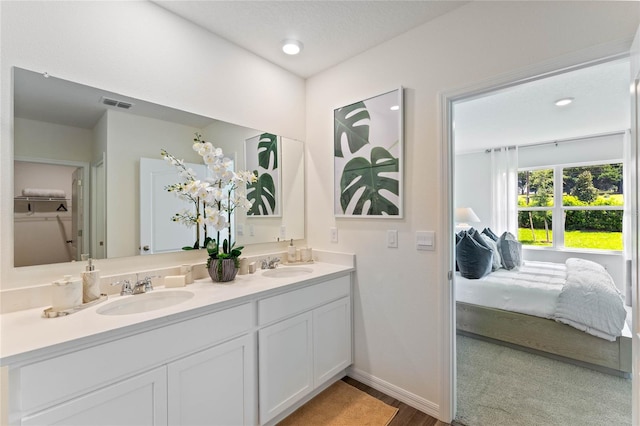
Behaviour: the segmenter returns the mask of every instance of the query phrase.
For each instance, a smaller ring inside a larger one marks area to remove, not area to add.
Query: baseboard
[[[439,405],[425,399],[374,376],[357,368],[349,367],[347,370],[347,375],[352,378],[402,402],[435,418],[440,418]]]

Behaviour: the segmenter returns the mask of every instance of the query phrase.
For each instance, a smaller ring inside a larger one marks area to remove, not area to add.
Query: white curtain
[[[627,130],[623,137],[623,194],[624,206],[622,230],[623,236],[623,251],[625,268],[624,269],[625,297],[625,301],[628,306],[631,306],[632,296],[632,244],[632,211],[634,203],[632,189],[632,169],[635,165],[631,144],[631,139],[630,130]]]
[[[496,234],[501,235],[505,230],[517,237],[518,233],[517,218],[518,174],[518,150],[516,146],[495,148],[491,150],[492,184],[492,192],[491,196],[492,204],[492,229]]]

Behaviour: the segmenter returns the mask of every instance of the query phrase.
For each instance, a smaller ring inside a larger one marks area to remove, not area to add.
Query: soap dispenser
[[[93,259],[89,258],[87,263],[86,270],[82,272],[83,294],[83,302],[86,303],[99,299],[101,295],[100,284],[99,271],[95,269],[93,263]]]
[[[288,263],[294,263],[296,260],[296,248],[293,244],[293,239],[291,239],[290,244],[288,247],[288,253],[287,257]]]

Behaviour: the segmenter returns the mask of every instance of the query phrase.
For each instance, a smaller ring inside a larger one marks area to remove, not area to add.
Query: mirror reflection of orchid
[[[251,208],[247,211],[247,216],[271,216],[278,215],[280,208],[278,199],[279,177],[280,179],[278,166],[279,158],[279,149],[278,136],[270,133],[264,133],[246,140],[245,147],[246,165],[257,177],[256,181],[248,185],[247,190],[247,198],[253,203]]]
[[[199,179],[191,168],[186,167],[183,160],[177,158],[162,148],[161,154],[164,159],[177,168],[183,181],[167,186],[166,189],[180,198],[192,204],[192,209],[184,209],[173,216],[171,220],[188,226],[196,226],[196,240],[193,247],[186,247],[182,249],[192,249],[207,248],[210,258],[237,258],[241,253],[242,247],[236,247],[232,240],[231,225],[231,215],[238,208],[246,210],[250,209],[252,204],[246,197],[246,186],[256,181],[256,177],[251,171],[231,171],[232,160],[224,156],[222,149],[214,147],[211,143],[203,140],[201,135],[196,133],[194,140],[193,148],[202,158],[209,171],[209,176]],[[228,237],[221,241],[220,232],[226,230]],[[215,230],[215,237],[208,234],[208,230]],[[204,240],[201,242],[201,227],[204,232]]]
[[[334,154],[335,192],[334,211],[337,216],[359,216],[402,217],[401,181],[402,176],[401,169],[402,154],[401,131],[401,120],[402,88],[334,110]]]

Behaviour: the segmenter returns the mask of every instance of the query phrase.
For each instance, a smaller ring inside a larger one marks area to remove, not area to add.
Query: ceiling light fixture
[[[295,55],[301,52],[303,45],[302,43],[296,40],[290,39],[286,39],[288,40],[284,40],[282,44],[282,48],[283,52],[289,55]]]
[[[390,107],[390,110],[393,111],[398,111],[400,109],[399,105],[394,105]]]
[[[563,98],[556,101],[555,104],[557,106],[565,106],[571,104],[574,100],[574,98],[569,97],[567,98]]]

